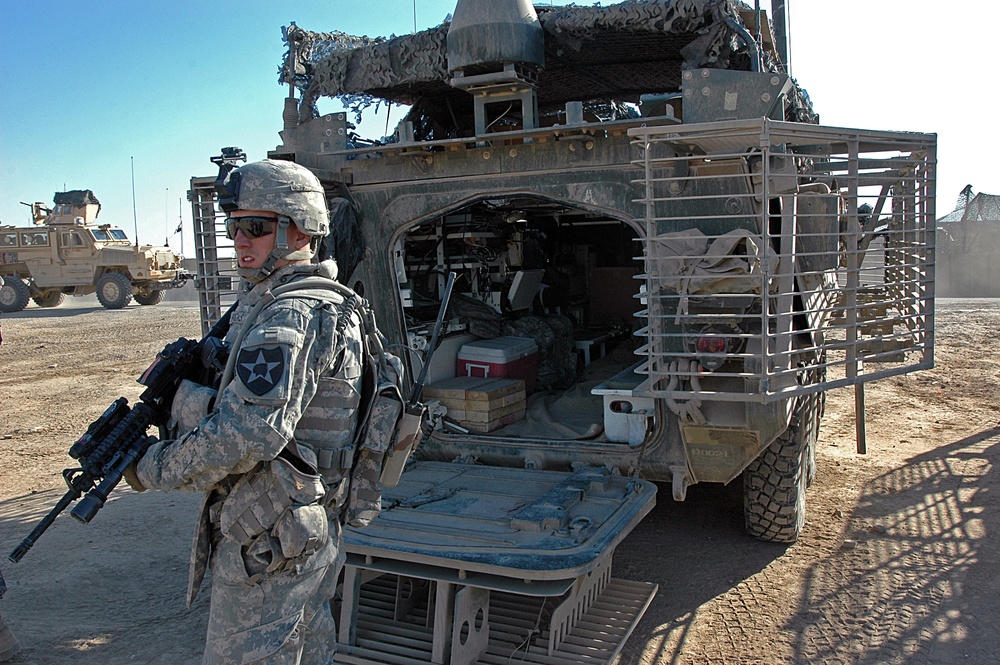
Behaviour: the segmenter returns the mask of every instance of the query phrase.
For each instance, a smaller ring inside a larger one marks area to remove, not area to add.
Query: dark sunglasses
[[[230,217],[226,219],[226,226],[227,236],[230,240],[234,240],[238,231],[243,231],[244,235],[249,239],[256,239],[274,233],[277,225],[277,220],[271,218],[255,216],[242,216],[240,217]]]

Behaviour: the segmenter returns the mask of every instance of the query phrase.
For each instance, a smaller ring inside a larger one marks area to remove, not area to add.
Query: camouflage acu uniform
[[[3,611],[2,597],[6,591],[6,585],[1,571],[0,573],[0,662],[5,662],[9,660],[19,653],[21,648],[19,643],[4,620],[2,615]]]
[[[212,594],[205,663],[331,663],[335,642],[335,628],[329,605],[342,561],[340,521],[346,497],[362,370],[362,343],[356,315],[343,315],[340,298],[325,290],[302,290],[265,306],[238,348],[230,348],[236,356],[234,376],[207,417],[179,439],[156,443],[137,464],[137,477],[147,487],[163,490],[183,489],[207,492],[192,557],[189,603],[197,591],[211,550]],[[232,343],[249,311],[274,288],[311,276],[336,277],[336,264],[329,262],[282,267],[240,299],[227,340]]]

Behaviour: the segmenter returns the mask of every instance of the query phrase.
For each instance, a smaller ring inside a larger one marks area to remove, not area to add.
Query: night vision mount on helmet
[[[277,261],[309,259],[313,257],[320,238],[329,234],[329,214],[324,190],[318,178],[306,168],[293,162],[268,159],[236,167],[237,161],[246,159],[245,153],[237,148],[225,148],[221,156],[212,158],[220,169],[215,185],[220,207],[228,214],[240,210],[269,211],[278,214],[278,224],[274,250],[260,269],[240,269],[240,275],[251,281],[259,282],[272,272]],[[298,230],[312,238],[309,249],[293,250],[288,246],[286,230],[293,223]]]

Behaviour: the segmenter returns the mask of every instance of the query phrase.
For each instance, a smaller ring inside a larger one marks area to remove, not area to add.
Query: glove
[[[146,488],[139,480],[136,469],[136,464],[134,463],[124,471],[123,477],[132,489],[137,492],[142,492],[146,490]]]
[[[142,492],[147,489],[140,480],[137,473],[137,468],[138,460],[128,467],[123,473],[123,478],[135,492]],[[147,452],[152,445],[159,441],[156,437],[147,435],[143,443],[141,450],[143,453]]]

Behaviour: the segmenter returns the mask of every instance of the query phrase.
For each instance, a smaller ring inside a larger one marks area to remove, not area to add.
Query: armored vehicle
[[[935,135],[822,126],[805,90],[787,74],[782,23],[735,1],[640,0],[602,7],[534,7],[526,0],[459,0],[452,21],[416,34],[384,40],[288,28],[284,81],[289,84],[280,144],[268,155],[312,168],[328,189],[335,231],[327,247],[340,264],[340,279],[374,303],[381,326],[417,374],[423,367],[448,273],[458,275],[447,327],[429,365],[424,393],[440,417],[396,488],[386,489],[384,513],[365,529],[348,531],[340,646],[342,662],[608,662],[630,629],[652,590],[610,577],[611,551],[653,505],[654,481],[679,502],[693,483],[742,483],[746,532],[760,539],[788,544],[801,534],[826,390],[854,385],[862,418],[864,382],[932,366]],[[199,258],[207,268],[201,298],[205,328],[234,297],[221,286],[232,278],[211,176],[191,180]],[[373,112],[386,102],[410,107],[392,137],[359,137],[348,113],[317,114],[321,96],[339,97],[352,112]]]
[[[40,307],[55,307],[62,303],[66,294],[81,296],[94,293],[106,309],[121,309],[134,299],[142,305],[156,305],[163,299],[164,290],[181,287],[192,275],[182,268],[182,256],[167,247],[133,244],[122,229],[108,224],[97,224],[97,218],[101,208],[99,201],[89,189],[55,193],[53,209],[41,203],[24,204],[31,208],[33,227],[0,226],[0,312],[16,312],[24,309],[31,299]]]

